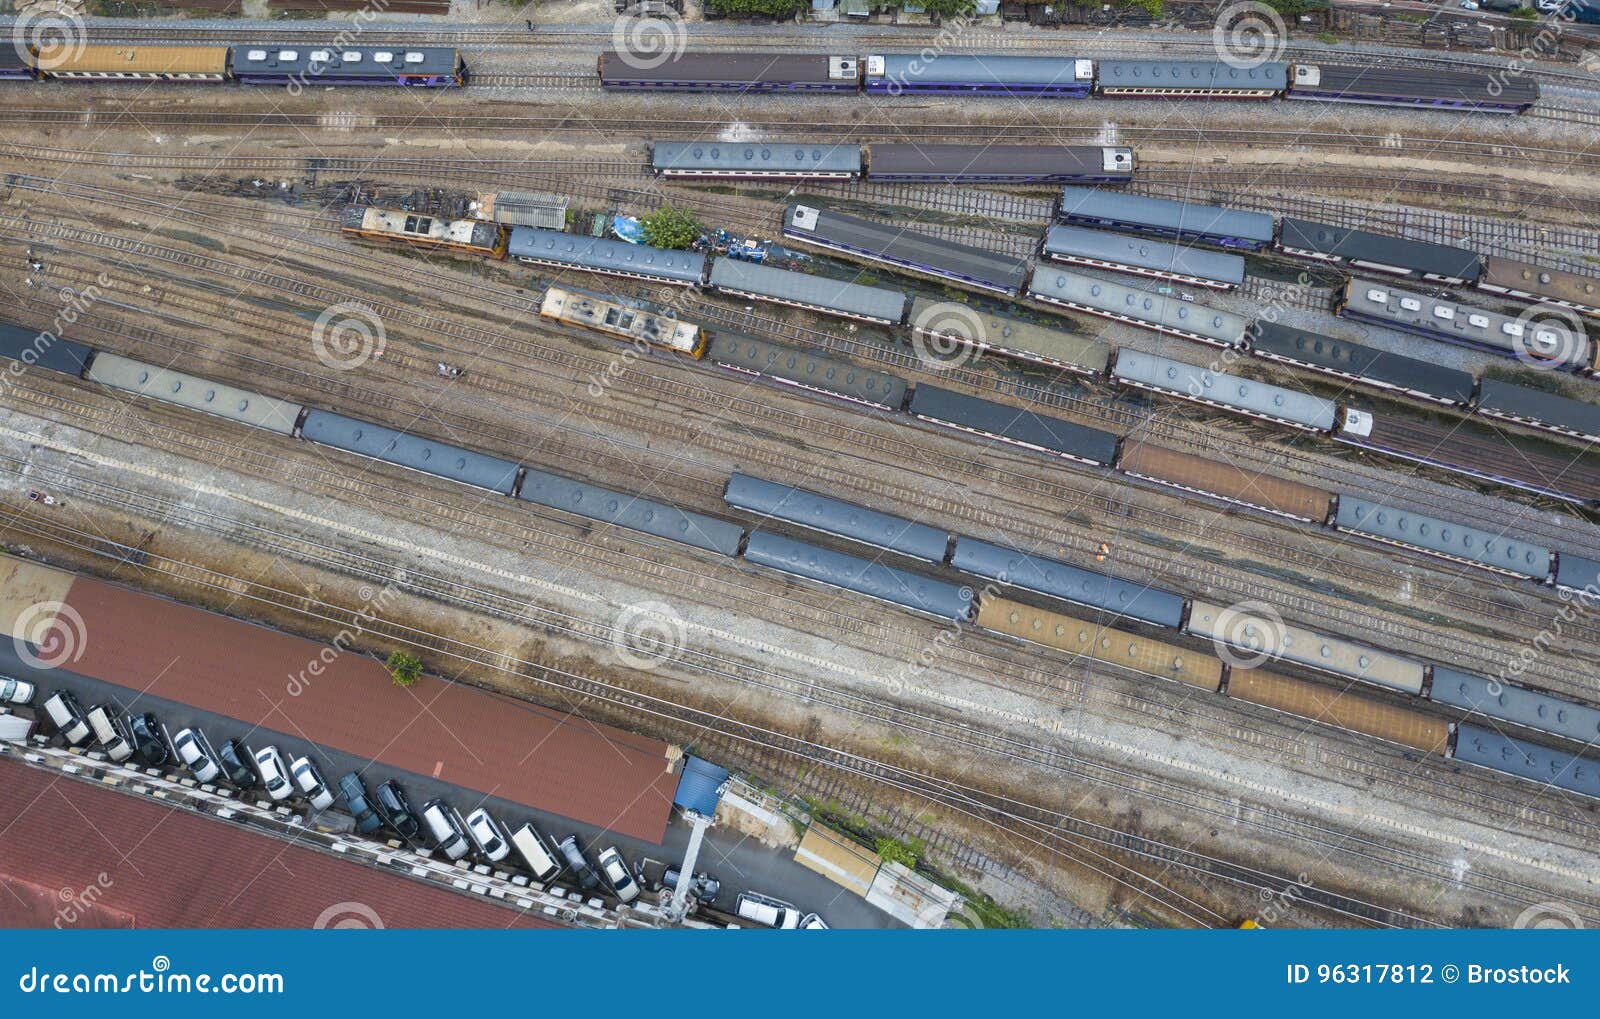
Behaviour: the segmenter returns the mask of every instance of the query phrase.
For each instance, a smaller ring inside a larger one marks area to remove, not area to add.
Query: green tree
[[[693,217],[668,204],[642,221],[643,234],[646,242],[653,247],[671,249],[686,249],[692,246],[701,234],[700,225]]]
[[[1141,8],[1153,19],[1160,20],[1164,15],[1165,5],[1164,0],[1127,0],[1124,6],[1128,8]]]
[[[705,4],[714,11],[731,16],[760,15],[774,17],[792,15],[808,5],[808,0],[705,0]]]
[[[918,0],[928,14],[936,16],[943,20],[972,16],[975,8],[974,0]]]
[[[402,687],[410,687],[422,676],[423,664],[420,659],[404,651],[396,650],[390,654],[386,664],[394,683]]]
[[[889,862],[897,862],[910,869],[915,869],[918,863],[920,847],[911,846],[889,837],[878,837],[874,843],[874,848],[877,855],[883,860]]]

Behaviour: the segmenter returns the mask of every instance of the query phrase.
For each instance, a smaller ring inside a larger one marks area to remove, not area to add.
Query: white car
[[[307,757],[301,757],[292,762],[290,770],[295,782],[314,810],[324,810],[333,804],[335,797],[311,760]]]
[[[221,768],[203,733],[196,729],[184,729],[172,738],[172,744],[177,757],[186,765],[197,780],[204,783],[213,781],[221,774]]]
[[[603,851],[598,858],[602,871],[621,902],[625,904],[637,898],[639,891],[637,883],[630,874],[618,850],[613,846]]]
[[[28,705],[35,695],[35,688],[32,683],[10,677],[0,676],[0,704]]]
[[[254,753],[253,762],[265,789],[271,799],[280,802],[290,796],[293,789],[283,757],[275,746],[268,746]]]
[[[485,859],[492,863],[498,863],[508,855],[511,847],[509,841],[501,827],[485,808],[480,808],[467,815],[466,826],[469,835]]]

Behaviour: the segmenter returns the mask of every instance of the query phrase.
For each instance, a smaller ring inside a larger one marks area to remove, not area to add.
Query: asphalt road
[[[397,779],[415,809],[438,796],[465,815],[485,806],[509,833],[529,821],[552,843],[575,833],[592,863],[602,849],[615,845],[635,871],[646,858],[673,866],[681,861],[692,829],[676,817],[668,826],[664,843],[659,845],[614,834],[544,811],[442,782],[428,775],[402,771],[334,749],[325,748],[291,734],[249,726],[241,721],[61,669],[39,670],[20,660],[12,640],[0,640],[0,674],[28,680],[38,687],[33,706],[36,710],[55,689],[70,689],[86,710],[97,704],[116,704],[123,713],[153,713],[170,734],[188,727],[202,728],[214,748],[230,737],[255,750],[274,744],[288,761],[308,755],[333,789],[341,775],[359,771],[369,791],[388,779]],[[735,832],[712,827],[704,840],[696,870],[718,879],[723,885],[714,905],[731,913],[737,894],[751,889],[795,904],[806,912],[816,912],[834,928],[878,928],[898,926],[897,922],[839,886],[795,863],[790,853],[766,847]],[[326,827],[349,830],[351,823],[341,800],[315,818]],[[563,874],[558,883],[573,887]]]

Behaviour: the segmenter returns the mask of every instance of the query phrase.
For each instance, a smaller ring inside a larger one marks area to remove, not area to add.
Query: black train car
[[[28,366],[34,366],[76,377],[83,375],[94,355],[94,349],[86,345],[63,339],[48,331],[40,331],[0,322],[0,356]]]
[[[1335,339],[1284,325],[1257,320],[1247,329],[1247,338],[1254,353],[1266,359],[1290,363],[1376,387],[1406,393],[1433,401],[1464,407],[1473,398],[1475,379],[1470,372],[1449,368],[1340,339]]]
[[[1372,105],[1403,106],[1514,114],[1524,112],[1539,100],[1539,85],[1528,75],[1500,74],[1334,64],[1295,64],[1289,78],[1287,98]]]
[[[1600,406],[1502,381],[1487,378],[1482,381],[1479,393],[1478,410],[1482,414],[1600,443]]]

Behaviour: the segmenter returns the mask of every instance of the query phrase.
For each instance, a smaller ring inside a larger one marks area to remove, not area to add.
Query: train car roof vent
[[[1293,69],[1295,83],[1307,86],[1318,86],[1320,82],[1320,68],[1315,65],[1296,64]]]
[[[858,62],[856,57],[829,57],[829,77],[835,79],[855,79],[858,75]]]
[[[819,213],[817,209],[802,205],[796,205],[792,223],[800,229],[815,230],[818,223]]]
[[[1092,81],[1094,77],[1094,62],[1090,59],[1075,59],[1075,77],[1077,81]]]

